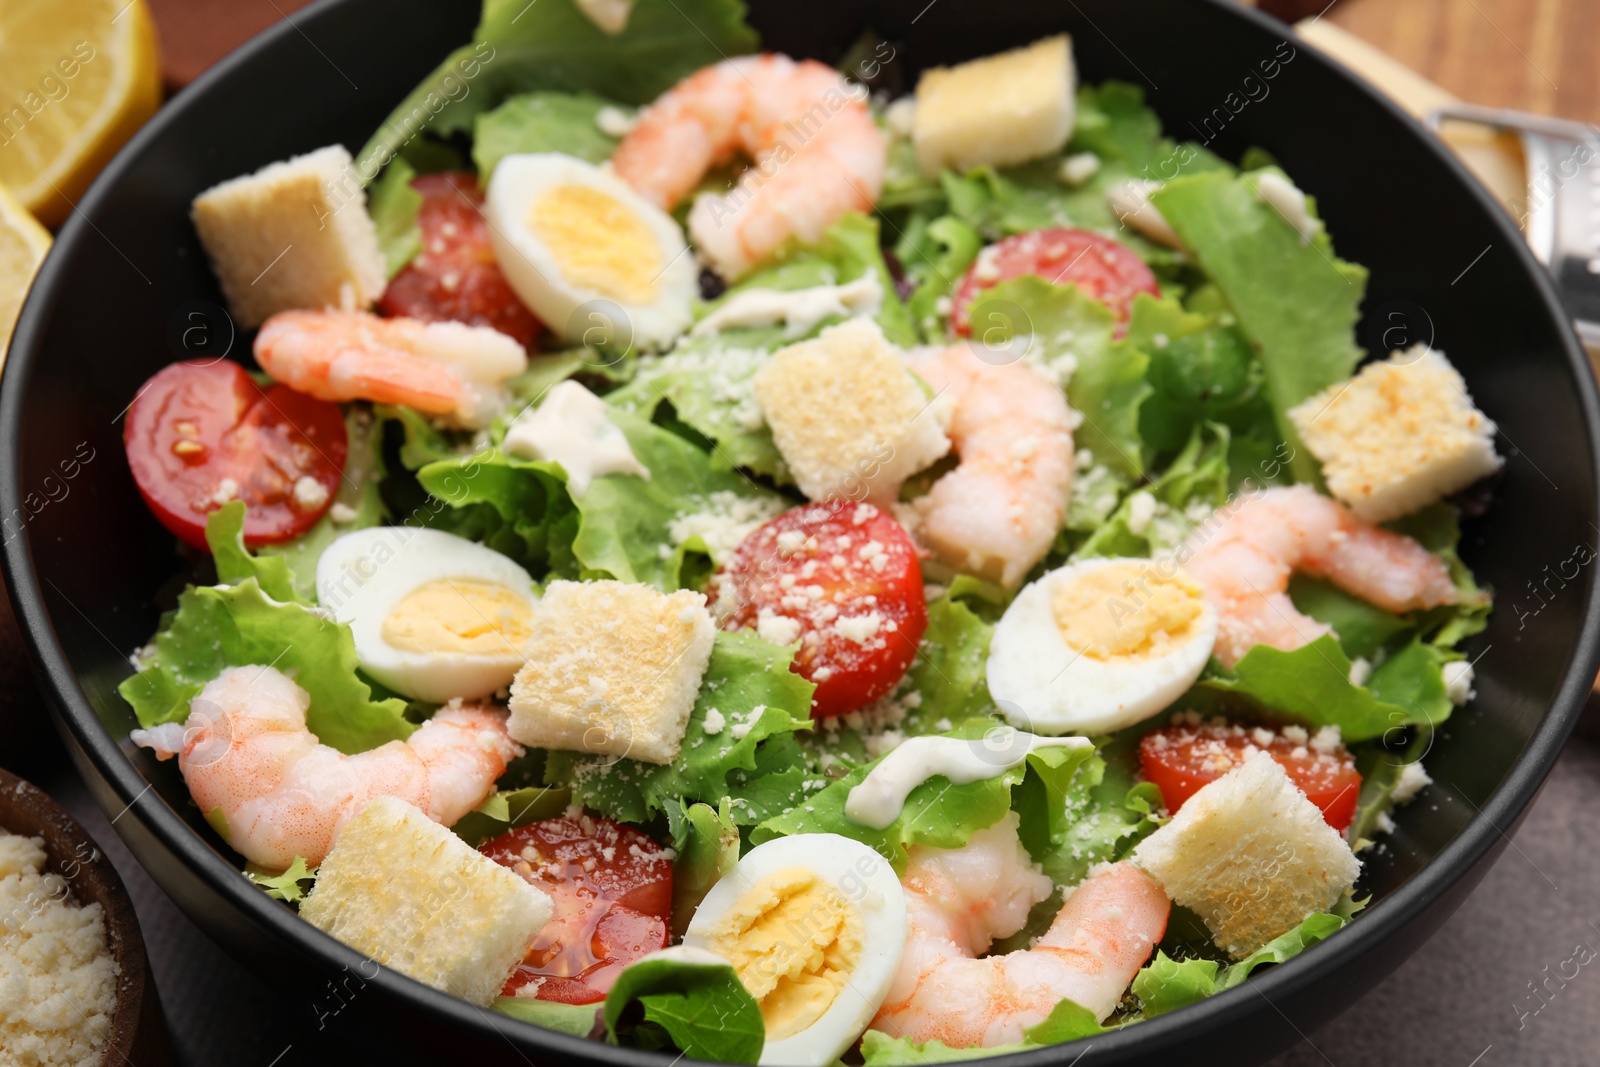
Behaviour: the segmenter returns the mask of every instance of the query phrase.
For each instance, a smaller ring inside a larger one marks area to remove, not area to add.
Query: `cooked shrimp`
[[[711,168],[728,163],[741,152],[754,162],[728,195],[702,194],[687,218],[690,237],[704,257],[729,280],[739,277],[793,236],[814,244],[844,213],[871,210],[881,189],[886,167],[886,145],[866,106],[866,94],[829,67],[812,60],[795,61],[781,55],[765,54],[724,61],[691,75],[655,101],[619,145],[612,161],[615,172],[651,202],[669,210],[694,190]]]
[[[936,392],[945,393],[955,401],[948,433],[961,463],[934,483],[930,493],[914,502],[920,521],[919,536],[950,566],[1013,587],[1046,554],[1060,529],[1066,509],[1073,470],[1072,413],[1060,388],[1031,366],[1019,363],[1000,365],[984,362],[964,343],[935,352],[915,352],[908,358],[911,366]]]
[[[959,849],[914,848],[903,880],[910,933],[897,975],[870,1028],[919,1042],[936,1039],[953,1048],[990,1047],[1020,1041],[1024,1030],[1043,1021],[1062,999],[1069,999],[1105,1020],[1165,932],[1170,903],[1157,882],[1127,862],[1100,868],[1070,893],[1049,929],[1031,949],[980,958],[995,938],[1012,935],[1025,924],[1030,907],[1049,896],[1052,883],[1035,869],[1017,837],[1015,814],[974,836]]]
[[[377,796],[394,796],[411,803],[442,824],[451,825],[483,801],[510,760],[524,751],[507,735],[505,713],[480,705],[446,705],[404,741],[392,741],[360,754],[347,755],[319,742],[305,724],[310,695],[273,667],[247,666],[228,669],[205,687],[192,703],[188,722],[134,732],[134,742],[153,749],[161,759],[179,756],[179,767],[201,812],[221,814],[229,844],[252,863],[274,870],[285,870],[298,855],[314,865],[324,859],[345,822]]]
[[[468,427],[485,427],[504,406],[502,382],[527,368],[527,353],[519,343],[494,329],[453,322],[428,322],[407,318],[382,318],[365,312],[296,310],[275,314],[261,327],[253,351],[262,368],[280,383],[323,400],[338,402],[361,399],[379,403],[405,405],[429,414],[449,417]]]
[[[1193,533],[1177,557],[1200,584],[1219,615],[1219,630],[1213,654],[1230,667],[1258,643],[1289,651],[1303,646],[1333,630],[1297,611],[1286,591],[1293,571],[1330,581],[1350,594],[1394,614],[1456,602],[1456,592],[1445,562],[1410,537],[1383,529],[1354,516],[1343,505],[1305,485],[1266,489],[1228,508],[1220,524],[1206,521]]]

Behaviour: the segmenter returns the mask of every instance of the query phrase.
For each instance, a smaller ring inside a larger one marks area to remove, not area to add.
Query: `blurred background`
[[[1592,705],[1539,800],[1498,865],[1464,907],[1425,948],[1348,1012],[1281,1057],[1276,1067],[1405,1063],[1482,1067],[1504,1064],[1575,1065],[1600,1062],[1600,969],[1552,982],[1551,973],[1579,948],[1600,944],[1600,716]],[[98,171],[158,108],[234,47],[305,6],[307,0],[0,0],[0,359],[37,265]],[[1350,65],[1417,115],[1462,103],[1600,123],[1600,0],[1260,0],[1258,6],[1296,25],[1303,40]],[[69,766],[49,724],[7,601],[0,597],[0,764],[47,789],[82,822],[120,869],[139,914],[180,1064],[232,1064],[319,1063],[360,1052],[310,1011],[239,968],[183,918],[128,854]],[[1517,219],[1526,212],[1527,167],[1515,135],[1458,122],[1441,133]],[[53,70],[43,81],[19,71]]]

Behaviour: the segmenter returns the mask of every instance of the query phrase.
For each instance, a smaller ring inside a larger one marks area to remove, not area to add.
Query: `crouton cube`
[[[1199,914],[1220,948],[1239,959],[1296,926],[1312,913],[1331,907],[1353,884],[1361,867],[1342,835],[1328,825],[1322,813],[1288,777],[1284,769],[1265,752],[1258,752],[1232,771],[1194,793],[1168,824],[1141,842],[1132,852],[1133,861],[1159,881],[1172,899]]]
[[[1460,375],[1441,352],[1420,344],[1385,361],[1371,363],[1351,379],[1306,400],[1289,412],[1305,446],[1320,462],[1329,491],[1364,519],[1380,523],[1409,514],[1496,471],[1504,462],[1494,449],[1495,425],[1475,407]]]
[[[663,765],[677,757],[712,649],[715,627],[702,594],[683,589],[667,595],[648,585],[607,581],[585,582],[554,581],[547,588],[535,616],[526,651],[529,659],[512,682],[508,731],[518,741],[533,747],[611,755]]]
[[[345,825],[319,870],[315,885],[299,911],[303,918],[352,948],[419,981],[479,1005],[488,1005],[499,993],[533,938],[551,917],[554,908],[549,896],[511,871],[484,856],[415,807],[393,796],[372,800]]]
[[[192,219],[238,325],[252,329],[277,312],[291,309],[366,308],[384,292],[387,274],[374,223],[367,212],[365,191],[348,151],[335,145],[265,167],[256,173],[226,181],[200,194],[192,203]]]
[[[1069,36],[1057,35],[1024,47],[946,68],[933,68],[923,72],[917,86],[912,140],[922,172],[932,177],[947,167],[960,172],[982,165],[1006,166],[1060,152],[1073,131],[1075,116],[1075,76]]]
[[[754,393],[779,450],[802,492],[812,500],[855,499],[887,505],[895,499],[902,481],[946,454],[951,445],[941,424],[947,410],[927,394],[876,324],[869,319],[853,319],[824,331],[819,337],[782,349],[753,378]]]

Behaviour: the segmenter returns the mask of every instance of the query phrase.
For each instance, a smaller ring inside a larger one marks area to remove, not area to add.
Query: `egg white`
[[[693,256],[687,254],[684,233],[671,216],[646,200],[609,171],[561,153],[507,155],[496,165],[486,193],[486,210],[497,262],[514,291],[552,331],[569,341],[586,342],[601,338],[620,348],[625,340],[637,351],[652,351],[667,347],[693,323],[692,304],[699,296],[698,267]],[[585,186],[610,197],[628,209],[653,237],[663,269],[654,282],[655,298],[649,303],[624,302],[569,280],[551,249],[528,224],[529,210],[549,189],[571,185]]]
[[[484,697],[508,685],[526,658],[521,649],[507,648],[506,653],[490,656],[451,652],[416,652],[393,647],[383,637],[384,622],[404,597],[425,584],[442,579],[473,580],[497,584],[526,599],[532,609],[538,602],[530,575],[512,560],[478,543],[442,531],[408,527],[374,527],[345,534],[325,549],[317,565],[317,589],[320,606],[351,627],[358,663],[374,680],[407,697],[433,702]]]
[[[1145,720],[1167,708],[1190,687],[1208,662],[1217,633],[1217,615],[1209,603],[1202,601],[1201,615],[1189,640],[1157,657],[1096,659],[1070,646],[1062,636],[1053,611],[1054,594],[1061,585],[1102,567],[1131,562],[1154,566],[1152,561],[1109,558],[1074,563],[1048,573],[1021,590],[996,625],[991,642],[986,674],[990,693],[1013,726],[1038,733],[1092,735],[1118,730]]]
[[[903,889],[889,862],[868,846],[841,835],[824,833],[787,836],[758,845],[742,857],[735,868],[712,887],[698,908],[683,937],[683,945],[708,950],[707,938],[723,917],[736,906],[742,896],[766,878],[795,866],[813,871],[859,909],[864,940],[856,966],[835,999],[812,1025],[786,1038],[765,1043],[758,1067],[823,1067],[836,1061],[857,1039],[877,1013],[897,973],[908,930]]]

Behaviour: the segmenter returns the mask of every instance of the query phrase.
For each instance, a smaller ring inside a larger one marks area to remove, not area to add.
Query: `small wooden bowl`
[[[0,768],[0,830],[43,839],[48,858],[48,869],[61,876],[70,886],[74,900],[81,905],[98,903],[104,911],[109,949],[119,968],[116,1002],[102,1064],[132,1064],[141,1067],[165,1067],[172,1062],[170,1042],[135,911],[116,869],[81,826],[43,791]]]

